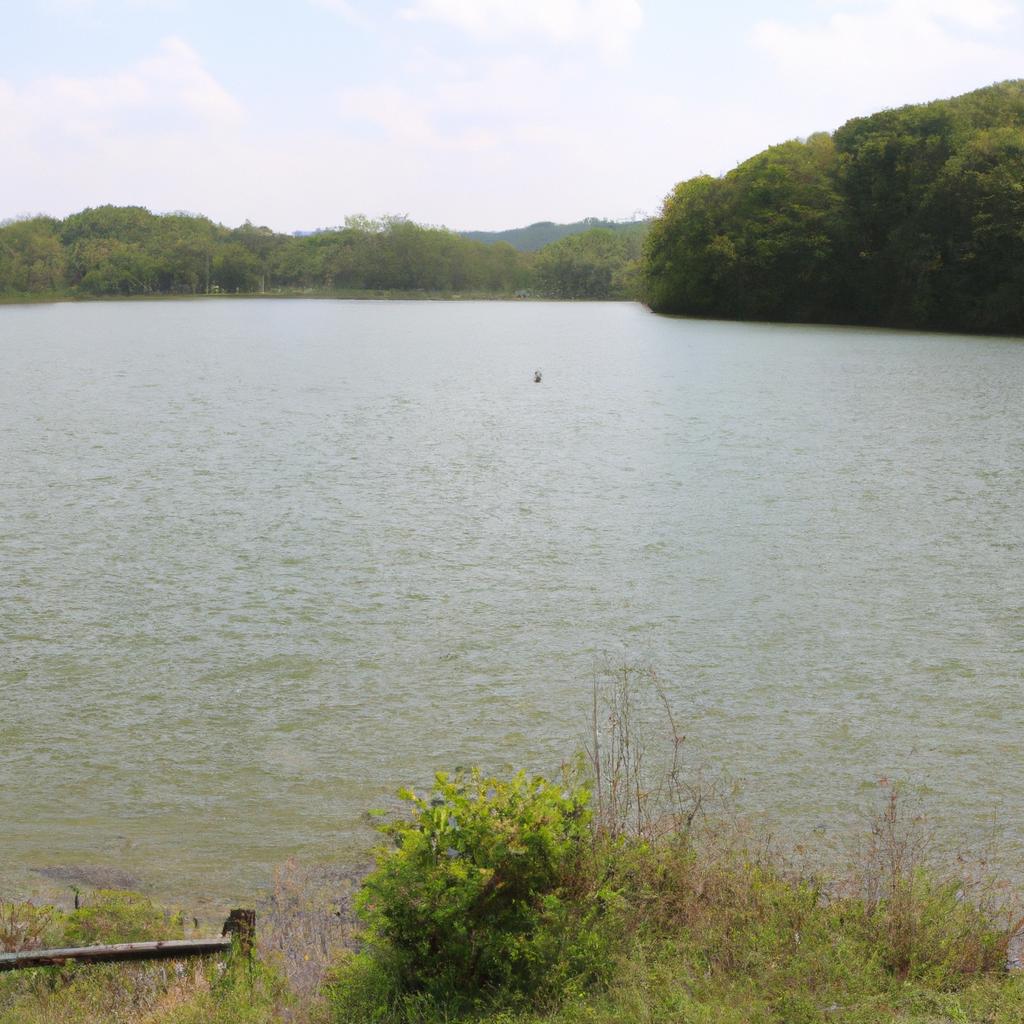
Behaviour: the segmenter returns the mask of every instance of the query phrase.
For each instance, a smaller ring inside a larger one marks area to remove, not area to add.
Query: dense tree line
[[[627,233],[596,230],[565,239],[537,253],[524,253],[505,242],[483,243],[444,229],[418,225],[403,218],[349,218],[343,226],[298,237],[248,223],[231,230],[202,216],[184,213],[157,216],[140,207],[105,206],[85,210],[61,220],[43,216],[0,224],[0,296],[67,295],[92,297],[203,294],[207,293],[382,292],[509,295],[528,293],[561,298],[612,298],[626,296],[630,279],[627,264],[637,265],[640,225]]]
[[[643,295],[656,311],[731,318],[856,323],[974,331],[1024,333],[1024,81],[1011,81],[947,100],[900,108],[849,121],[835,132],[771,147],[720,178],[703,176],[680,183],[668,197],[647,238],[643,263]]]
[[[639,260],[647,227],[646,223],[638,223],[629,230],[611,230],[603,227],[593,228],[580,234],[566,236],[541,248],[533,262],[533,278],[536,289],[542,294],[557,298],[585,299],[632,298],[639,288]]]

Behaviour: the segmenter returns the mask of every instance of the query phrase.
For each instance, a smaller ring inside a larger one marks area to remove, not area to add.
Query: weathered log
[[[0,953],[0,971],[43,966],[59,966],[70,962],[81,963],[92,963],[187,957],[228,951],[231,947],[231,937],[208,938],[127,943],[85,947],[29,950],[10,953]]]

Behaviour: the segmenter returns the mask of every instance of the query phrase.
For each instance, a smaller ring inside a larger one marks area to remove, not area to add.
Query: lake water
[[[41,867],[87,865],[122,869],[159,894],[223,902],[252,895],[280,860],[357,857],[371,836],[363,816],[397,788],[458,764],[550,771],[584,738],[592,679],[600,661],[644,660],[658,671],[691,738],[691,756],[742,780],[742,806],[786,827],[835,837],[874,799],[880,776],[905,779],[928,790],[941,834],[977,836],[994,819],[1011,854],[1024,853],[1020,783],[1024,761],[1024,343],[1015,340],[657,318],[635,304],[460,303],[213,300],[0,308],[0,892],[31,892]]]

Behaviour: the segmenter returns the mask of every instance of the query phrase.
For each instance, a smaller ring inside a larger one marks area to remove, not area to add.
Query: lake
[[[688,757],[741,782],[740,805],[793,835],[844,836],[876,798],[880,777],[904,779],[924,793],[949,844],[980,838],[994,822],[1009,860],[1024,853],[1019,787],[1024,759],[1024,344],[1018,340],[822,327],[738,324],[655,317],[637,304],[216,300],[0,306],[0,893],[28,893],[43,882],[36,869],[81,865],[117,868],[164,897],[226,902],[251,896],[285,857],[359,859],[372,836],[364,815],[401,787],[458,765],[550,772],[585,739],[592,682],[601,664],[646,663],[657,671],[688,736]]]

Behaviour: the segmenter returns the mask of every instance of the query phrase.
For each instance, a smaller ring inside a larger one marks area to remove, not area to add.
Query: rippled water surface
[[[819,832],[844,828],[882,776],[906,777],[929,788],[948,830],[969,833],[996,817],[1010,846],[1024,851],[1020,780],[1024,763],[1024,344],[1015,340],[663,319],[633,305],[209,300],[0,308],[0,890],[28,891],[48,865],[104,865],[131,873],[155,891],[222,899],[251,893],[287,855],[338,856],[368,841],[361,815],[402,784],[428,779],[432,769],[470,763],[549,770],[582,739],[594,666],[602,656],[644,659],[657,668],[703,757],[742,779],[745,806]]]

